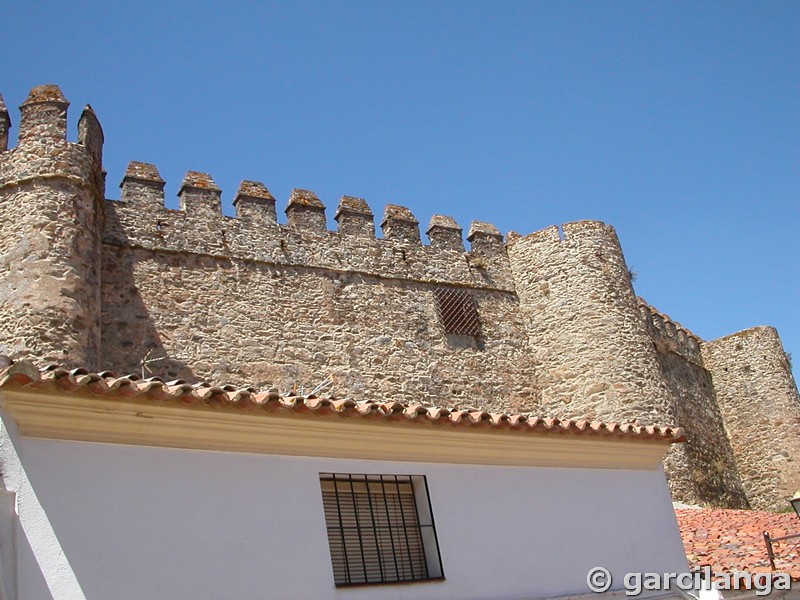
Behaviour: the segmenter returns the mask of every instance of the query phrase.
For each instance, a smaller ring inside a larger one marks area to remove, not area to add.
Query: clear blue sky
[[[532,232],[552,224],[584,219],[600,219],[617,227],[629,265],[637,274],[636,293],[707,340],[759,324],[776,325],[799,373],[800,347],[798,240],[800,218],[800,2],[286,2],[26,2],[3,5],[1,89],[17,126],[17,108],[33,85],[57,82],[72,103],[71,132],[83,103],[92,103],[105,129],[109,197],[118,198],[118,184],[130,159],[156,163],[166,181],[170,204],[187,169],[210,172],[222,189],[227,212],[240,179],[262,180],[284,206],[292,187],[314,189],[328,206],[330,218],[341,194],[366,197],[378,218],[387,202],[408,205],[424,226],[434,212],[454,216],[465,230],[473,219],[490,221],[504,231]]]

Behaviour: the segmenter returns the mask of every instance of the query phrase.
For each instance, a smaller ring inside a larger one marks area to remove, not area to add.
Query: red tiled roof
[[[695,568],[709,566],[714,573],[739,571],[753,573],[767,572],[771,570],[763,532],[767,532],[773,538],[800,533],[800,520],[795,513],[775,513],[747,510],[709,509],[675,509],[686,554],[691,567]],[[776,571],[789,573],[793,580],[800,580],[800,538],[773,543]]]
[[[26,388],[34,390],[89,394],[109,399],[132,398],[156,402],[177,401],[187,404],[206,404],[224,408],[274,411],[287,410],[300,413],[309,411],[321,415],[333,415],[416,420],[429,420],[436,423],[545,433],[585,435],[586,436],[670,443],[686,441],[683,430],[677,427],[643,426],[638,424],[535,417],[518,414],[492,413],[480,410],[450,409],[416,403],[402,403],[394,401],[360,401],[310,395],[282,395],[274,390],[263,391],[227,385],[211,386],[204,384],[189,384],[183,381],[165,382],[158,378],[141,378],[135,375],[118,376],[109,371],[94,373],[82,368],[69,369],[58,366],[49,366],[40,370],[30,363],[23,361],[0,370],[0,389]]]

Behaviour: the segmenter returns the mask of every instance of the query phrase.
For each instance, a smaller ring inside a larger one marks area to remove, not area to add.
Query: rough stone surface
[[[248,220],[255,226],[274,226],[277,222],[275,199],[263,183],[254,181],[242,181],[237,192],[233,202],[237,218]]]
[[[132,180],[137,180],[148,181],[156,183],[163,184],[164,182],[160,175],[156,166],[152,164],[135,161],[130,161],[127,168],[123,181]]]
[[[287,224],[277,223],[274,197],[261,182],[244,181],[235,195],[236,219],[221,215],[220,190],[208,174],[190,171],[181,185],[179,211],[164,208],[164,182],[153,164],[131,162],[122,181],[120,200],[105,200],[102,165],[103,130],[90,106],[80,116],[78,143],[66,142],[66,101],[54,86],[36,89],[23,106],[18,148],[0,151],[0,355],[130,372],[184,380],[310,391],[327,379],[333,383],[325,390],[339,397],[410,402],[685,427],[690,441],[671,450],[665,464],[675,500],[717,506],[773,506],[799,486],[800,418],[796,389],[775,331],[762,328],[706,343],[635,297],[617,235],[608,224],[586,221],[551,227],[524,237],[511,232],[505,241],[493,224],[472,222],[466,251],[460,227],[451,217],[433,216],[427,231],[431,244],[421,243],[419,222],[407,208],[389,204],[382,215],[382,238],[376,238],[373,213],[365,200],[345,195],[336,210],[337,231],[327,230],[324,204],[313,192],[294,190],[287,206]],[[447,288],[474,298],[480,324],[477,336],[444,334],[435,300]],[[11,122],[0,114],[0,130]]]
[[[537,405],[537,389],[507,259],[492,269],[473,269],[464,255],[420,244],[410,247],[402,243],[326,231],[322,234],[278,224],[273,230],[253,228],[248,221],[217,216],[213,220],[162,208],[149,213],[117,201],[106,201],[107,218],[103,260],[103,346],[106,359],[118,369],[130,371],[147,352],[169,359],[152,365],[155,373],[167,378],[202,379],[289,389],[295,385],[310,389],[328,375],[335,381],[335,394],[359,398],[416,399],[453,406],[491,406],[506,410],[524,410]],[[433,290],[442,286],[468,288],[475,296],[484,325],[481,340],[450,340],[442,332],[434,309]]]
[[[669,481],[673,496],[694,505],[721,505],[733,508],[747,508],[748,502],[737,472],[736,463],[716,398],[710,373],[705,369],[701,352],[701,339],[642,301],[640,301],[640,311],[656,348],[657,358],[674,403],[676,423],[687,431],[687,443],[670,450],[667,460]]]
[[[467,240],[471,242],[475,239],[481,237],[502,237],[500,231],[492,224],[480,221],[472,221],[467,236]]]
[[[33,90],[23,107],[18,147],[0,154],[0,198],[3,214],[0,224],[0,307],[2,322],[0,353],[14,357],[31,356],[38,360],[97,366],[100,341],[100,281],[102,210],[102,173],[94,152],[83,145],[66,142],[66,101],[55,86],[44,86]]]
[[[190,213],[205,221],[212,222],[221,215],[221,191],[209,174],[195,171],[187,171],[178,193],[179,203],[179,210],[186,213]]]
[[[127,205],[140,207],[144,210],[149,211],[156,210],[164,206],[164,182],[155,166],[151,164],[131,161],[128,166],[124,178],[120,184],[121,192],[121,198]]]
[[[547,413],[562,417],[583,416],[592,419],[655,422],[675,422],[670,395],[660,370],[655,352],[630,284],[628,271],[614,229],[600,222],[585,221],[563,225],[563,240],[555,226],[516,240],[509,246],[509,255],[534,361],[538,364],[538,382],[542,389],[542,406]]]
[[[716,395],[739,469],[739,474],[748,498],[753,507],[765,510],[785,509],[788,501],[800,487],[800,401],[787,359],[776,330],[770,327],[756,327],[702,344],[702,353],[713,379]]]
[[[370,238],[375,238],[375,233],[374,216],[365,199],[349,196],[342,196],[336,211],[334,219],[337,221],[338,227],[337,231],[344,234],[355,235]]]
[[[447,247],[457,251],[462,252],[464,248],[461,229],[452,217],[441,215],[433,215],[429,223],[426,233],[432,246]]]
[[[285,211],[289,226],[298,230],[305,230],[323,233],[327,231],[327,227],[325,213],[325,206],[313,191],[308,190],[298,189],[294,189],[291,193],[289,201]]]
[[[28,145],[29,140],[34,144],[47,141],[53,144],[66,144],[67,110],[69,105],[58,87],[51,85],[43,85],[32,89],[27,99],[20,107],[21,118],[18,139],[20,146]]]
[[[413,244],[420,242],[419,222],[408,208],[398,205],[390,204],[385,207],[383,219],[381,223],[382,234],[385,239],[403,241]]]

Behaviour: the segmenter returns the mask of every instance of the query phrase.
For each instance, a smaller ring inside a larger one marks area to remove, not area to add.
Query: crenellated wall
[[[164,208],[164,182],[154,164],[131,162],[122,180],[119,200],[105,200],[102,160],[103,132],[88,105],[78,123],[78,143],[66,142],[67,103],[57,86],[40,86],[22,106],[18,147],[8,150],[9,114],[0,97],[0,355],[130,372],[145,370],[146,376],[306,391],[328,381],[327,394],[358,399],[389,399],[553,416],[681,425],[690,441],[672,449],[665,462],[674,499],[713,506],[776,506],[798,486],[800,415],[796,389],[774,330],[761,328],[707,343],[634,296],[623,253],[613,227],[594,221],[580,221],[505,240],[492,224],[473,221],[465,237],[453,218],[435,214],[421,236],[420,223],[407,207],[387,204],[378,221],[366,200],[344,195],[334,211],[335,231],[328,230],[326,204],[310,190],[293,190],[279,219],[277,201],[262,182],[243,181],[234,197],[235,218],[221,214],[221,191],[210,175],[189,170],[179,189],[179,211]],[[469,321],[469,328],[451,327],[453,319]]]
[[[666,462],[672,496],[691,504],[747,508],[748,502],[738,475],[736,462],[725,428],[710,374],[705,368],[701,351],[701,339],[639,298],[639,309],[655,348],[660,370],[669,389],[675,406],[675,422],[687,431],[687,443],[670,451]]]
[[[375,237],[372,212],[364,200],[346,196],[342,198],[336,212],[338,231],[327,231],[325,207],[312,191],[294,189],[285,210],[287,223],[277,224],[275,200],[262,183],[243,181],[235,195],[236,218],[223,216],[220,206],[221,191],[209,175],[192,171],[188,172],[178,193],[180,210],[164,209],[163,183],[154,164],[131,163],[121,185],[121,201],[107,201],[104,243],[168,252],[187,252],[281,265],[357,273],[388,279],[405,279],[434,284],[446,284],[514,293],[514,284],[501,236],[494,226],[474,221],[468,235],[472,248],[466,253],[461,229],[452,218],[435,214],[427,230],[430,244],[421,243],[418,221],[406,207],[387,205],[381,224],[383,238]]]
[[[418,222],[406,207],[387,205],[381,224],[383,238],[375,237],[372,211],[363,199],[343,197],[336,211],[337,231],[326,230],[325,207],[312,191],[294,189],[286,207],[286,224],[277,223],[274,197],[260,182],[243,182],[235,196],[236,219],[222,216],[219,189],[208,174],[189,172],[179,189],[179,211],[164,209],[163,182],[154,165],[131,163],[123,180],[120,201],[107,201],[103,254],[103,349],[107,364],[122,371],[136,370],[142,357],[166,359],[149,364],[153,372],[167,378],[200,379],[287,389],[296,386],[310,389],[330,376],[336,395],[360,398],[412,399],[440,404],[482,406],[518,411],[537,407],[538,391],[502,237],[492,225],[476,222],[469,231],[470,251],[465,251],[461,230],[452,218],[434,215],[427,230],[429,245],[421,242]],[[477,303],[482,327],[480,336],[447,336],[439,325],[432,293],[440,288],[469,290]]]

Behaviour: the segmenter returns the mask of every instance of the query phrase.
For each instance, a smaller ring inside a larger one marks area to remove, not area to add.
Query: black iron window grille
[[[466,290],[451,288],[434,288],[434,295],[436,311],[441,326],[445,334],[462,335],[477,337],[481,330],[476,301],[471,293]]]
[[[335,584],[339,586],[406,582],[437,579],[443,579],[443,574],[430,501],[424,476],[347,474],[321,473],[320,480]]]

